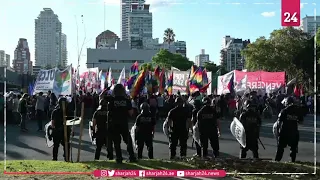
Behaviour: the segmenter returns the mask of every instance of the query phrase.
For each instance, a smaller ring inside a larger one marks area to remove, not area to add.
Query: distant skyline
[[[164,30],[167,28],[172,28],[176,35],[176,40],[186,41],[187,45],[187,56],[190,60],[194,61],[196,55],[200,54],[201,49],[205,49],[206,53],[210,55],[210,60],[218,64],[223,36],[229,35],[235,38],[250,39],[253,43],[259,36],[264,36],[268,37],[273,30],[281,28],[280,16],[281,0],[239,0],[234,4],[235,0],[147,0],[146,3],[150,3],[153,14],[153,38],[159,38],[162,43]],[[30,47],[31,59],[34,64],[34,22],[37,17],[44,8],[51,8],[62,23],[62,32],[67,34],[68,64],[77,65],[77,21],[79,34],[78,37],[80,47],[83,42],[85,35],[81,16],[82,14],[86,33],[86,42],[81,57],[80,66],[84,67],[87,60],[86,53],[86,48],[95,48],[95,37],[105,30],[110,30],[120,36],[120,0],[106,0],[105,10],[106,12],[106,27],[104,30],[104,0],[98,0],[32,0],[32,4],[28,1],[14,0],[7,1],[1,2],[0,13],[1,32],[0,37],[0,50],[3,50],[13,58],[15,48],[19,38],[26,38]],[[301,0],[301,19],[306,15],[313,16],[315,8],[319,13],[320,3],[316,4],[317,0]]]

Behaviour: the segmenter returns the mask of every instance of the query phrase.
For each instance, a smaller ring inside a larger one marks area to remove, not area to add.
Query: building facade
[[[120,32],[121,40],[125,40],[129,41],[129,22],[128,24],[129,15],[131,11],[131,5],[134,4],[144,4],[145,2],[145,0],[121,0],[120,7],[120,16],[121,20],[120,27]]]
[[[107,30],[99,34],[96,38],[96,49],[114,49],[116,48],[116,44],[120,39],[115,33],[109,30]]]
[[[313,36],[317,31],[320,27],[320,16],[315,16],[317,17],[311,16],[307,16],[303,18],[302,19],[302,28],[303,32],[307,33]]]
[[[41,66],[35,66],[31,67],[33,68],[33,75],[36,76],[37,76],[40,71],[42,68]]]
[[[52,9],[48,8],[44,8],[40,13],[40,14],[35,21],[35,66],[45,66],[49,65],[54,66],[63,65],[61,58],[61,41],[62,25],[57,15],[53,11]]]
[[[11,63],[10,59],[10,55],[5,53],[5,52],[4,50],[0,50],[0,67],[2,67],[6,66],[10,68],[11,66],[10,61]]]
[[[67,67],[68,63],[68,58],[67,43],[67,38],[66,34],[63,34],[62,32],[61,39],[61,57],[62,65],[63,67]]]
[[[203,65],[207,62],[210,62],[209,55],[210,54],[205,54],[205,49],[202,49],[201,52],[202,53],[196,56],[195,57],[195,64],[198,66],[205,66]]]
[[[87,67],[90,68],[97,67],[101,70],[107,72],[110,66],[112,70],[112,74],[113,78],[117,79],[119,76],[124,66],[126,70],[126,76],[128,77],[132,64],[136,62],[137,60],[139,64],[141,64],[151,62],[152,58],[159,51],[155,50],[141,50],[121,49],[89,49],[91,48],[87,49]]]
[[[128,15],[128,28],[129,38],[128,38],[131,49],[145,49],[145,43],[151,39],[152,39],[152,13],[149,12],[150,5],[148,4],[132,4],[131,7],[131,11]]]
[[[181,54],[183,57],[187,57],[187,53],[186,42],[184,41],[177,41],[173,43],[175,49],[175,53]]]
[[[250,42],[250,40],[245,40],[234,38],[233,38],[230,36],[226,36],[223,38],[222,47],[222,48],[220,52],[220,65],[224,67],[228,71],[236,70],[240,70],[244,69],[245,65],[245,57],[242,57],[241,52]]]
[[[14,70],[19,74],[32,74],[32,62],[30,58],[30,53],[28,44],[27,39],[21,38],[20,38],[18,42],[17,46],[14,52],[13,67]]]

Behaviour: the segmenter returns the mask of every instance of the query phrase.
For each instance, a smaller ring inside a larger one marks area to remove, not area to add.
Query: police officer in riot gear
[[[198,112],[201,108],[201,101],[199,100],[195,100],[194,103],[194,108],[192,112],[192,125],[195,126],[197,122],[197,114]],[[200,143],[199,145],[196,141],[195,143],[196,149],[196,156],[201,157],[202,155],[201,148]]]
[[[206,97],[203,100],[203,104],[204,106],[198,111],[197,116],[200,135],[200,141],[202,146],[203,156],[203,157],[207,157],[208,155],[208,141],[209,139],[215,157],[219,157],[219,134],[220,132],[219,127],[219,123],[218,119],[219,117],[217,111],[216,113],[216,109],[211,106],[211,102],[210,98]]]
[[[241,113],[240,118],[241,119],[239,119],[243,126],[245,130],[246,134],[246,146],[245,148],[241,146],[240,154],[240,158],[246,158],[247,152],[249,150],[251,150],[254,158],[259,158],[258,149],[258,142],[260,130],[261,123],[261,119],[258,113],[257,113],[255,104],[249,100],[247,100],[244,104],[245,108],[243,113]]]
[[[127,97],[125,92],[125,88],[120,84],[116,84],[113,91],[113,96],[108,98],[109,103],[108,108],[108,131],[110,135],[109,139],[108,148],[108,154],[112,154],[112,141],[116,152],[116,163],[122,163],[122,158],[121,143],[121,135],[123,140],[126,144],[130,162],[135,162],[136,158],[134,154],[132,140],[129,132],[128,117],[133,115],[132,105],[130,101]]]
[[[299,137],[298,124],[299,122],[299,124],[303,122],[303,115],[300,107],[294,104],[294,100],[292,97],[288,97],[285,101],[285,108],[281,110],[278,117],[279,125],[279,129],[278,146],[275,160],[280,162],[283,156],[284,150],[285,147],[290,146],[290,153],[291,161],[295,163],[298,147]]]
[[[179,141],[180,147],[180,154],[181,158],[185,158],[186,157],[187,149],[187,142],[189,130],[191,123],[189,119],[190,118],[186,108],[182,106],[184,105],[184,103],[182,98],[181,97],[177,97],[175,101],[176,107],[169,111],[167,119],[168,121],[170,134],[169,135],[169,139],[170,159],[175,159],[176,157],[176,148]]]
[[[67,161],[67,159],[65,156],[66,152],[65,151],[65,147],[64,128],[64,122],[62,104],[64,103],[66,104],[67,103],[67,99],[64,97],[60,97],[58,101],[58,104],[53,111],[51,116],[51,120],[53,131],[52,130],[53,146],[53,161],[57,161],[59,147],[61,143],[62,147],[63,145],[64,154],[63,156],[65,161]],[[69,127],[67,127],[67,140],[68,142],[67,147],[69,153],[70,151],[70,145],[69,141],[71,132],[71,128]]]
[[[149,159],[153,159],[153,139],[155,124],[156,123],[154,115],[151,113],[149,104],[145,102],[140,105],[141,113],[137,116],[135,124],[137,129],[136,130],[136,135],[138,150],[138,159],[142,159],[142,155],[144,146],[144,144],[147,146],[148,154]]]
[[[108,103],[105,99],[101,99],[99,102],[99,106],[97,110],[94,113],[92,120],[93,121],[94,133],[96,139],[96,143],[95,160],[99,160],[101,151],[101,149],[104,145],[107,146],[107,126],[108,120],[107,122],[108,107]],[[113,154],[108,154],[110,160],[113,159]]]

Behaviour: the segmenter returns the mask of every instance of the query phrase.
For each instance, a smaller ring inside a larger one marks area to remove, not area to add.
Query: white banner
[[[218,76],[217,81],[218,81],[217,84],[217,93],[218,95],[230,93],[230,91],[228,87],[230,81],[234,74],[234,71],[232,71],[222,76]]]
[[[49,91],[53,92],[56,96],[63,95],[71,95],[72,93],[72,67],[70,66],[65,69],[66,70],[60,71],[60,70],[56,68],[48,70],[40,70],[34,88],[34,94],[42,92],[45,93]]]

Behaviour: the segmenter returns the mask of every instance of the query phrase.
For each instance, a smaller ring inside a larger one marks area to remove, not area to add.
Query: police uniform
[[[169,131],[170,129],[169,139],[170,159],[174,159],[176,156],[176,148],[179,141],[180,147],[180,156],[185,158],[187,151],[188,127],[189,123],[188,121],[189,115],[190,113],[187,112],[187,108],[183,107],[183,101],[179,96],[176,100],[177,106],[171,110],[170,110],[168,114],[169,124]]]
[[[99,160],[102,147],[105,145],[107,148],[108,146],[107,140],[108,136],[107,126],[108,121],[108,117],[107,104],[106,100],[100,100],[100,105],[96,111],[94,112],[93,119],[93,123],[95,134],[94,132],[96,139],[96,143],[95,160]],[[113,159],[113,153],[111,154],[108,153],[108,156],[110,160]]]
[[[259,158],[258,151],[258,141],[261,123],[261,119],[259,115],[256,111],[256,106],[250,101],[246,101],[245,106],[246,110],[240,115],[240,119],[239,119],[243,126],[245,130],[246,134],[246,146],[245,148],[241,146],[240,154],[240,158],[246,158],[247,152],[249,150],[251,150],[254,158]]]
[[[153,138],[155,123],[155,118],[151,112],[150,111],[149,105],[147,103],[143,103],[140,109],[143,111],[137,116],[135,124],[137,128],[136,132],[136,136],[138,149],[138,159],[142,159],[142,155],[144,146],[144,144],[147,146],[148,154],[149,159],[153,159]]]
[[[200,135],[200,141],[202,145],[203,157],[209,156],[208,155],[208,141],[209,139],[215,157],[219,156],[219,142],[218,119],[219,117],[217,111],[216,113],[216,109],[210,106],[211,102],[209,98],[204,98],[203,103],[205,105],[201,108],[197,114],[198,123]]]
[[[194,105],[194,109],[192,111],[192,122],[193,126],[195,126],[197,122],[197,114],[201,107],[201,102],[199,100],[195,100]],[[197,152],[196,155],[200,157],[201,157],[202,153],[201,150],[201,146],[196,142],[195,141],[196,151]]]
[[[127,146],[127,150],[129,154],[129,160],[131,161],[135,161],[136,159],[134,155],[133,147],[128,125],[129,110],[132,110],[132,105],[130,101],[130,100],[123,96],[117,96],[113,97],[109,97],[108,113],[108,132],[110,132],[110,142],[108,145],[109,152],[108,154],[112,152],[112,142],[113,142],[116,153],[116,161],[120,163],[122,162],[121,140],[121,135],[124,142],[125,142]]]
[[[51,115],[51,117],[53,128],[52,134],[53,140],[53,160],[56,161],[57,161],[58,152],[60,144],[63,146],[64,153],[63,158],[64,156],[65,162],[67,160],[65,156],[66,152],[65,151],[65,147],[64,128],[64,123],[63,114],[62,103],[66,103],[67,102],[65,98],[60,98],[58,101],[58,106],[56,106]],[[70,152],[70,145],[69,141],[71,132],[71,128],[69,127],[67,127],[67,139],[68,143],[67,146],[68,152]],[[70,156],[70,153],[68,153],[69,154]]]
[[[290,97],[286,99],[286,107],[279,113],[278,120],[280,125],[279,129],[280,129],[278,142],[278,146],[275,160],[277,161],[281,161],[284,152],[284,148],[288,146],[290,146],[290,155],[292,162],[295,162],[297,152],[298,148],[299,136],[298,123],[302,123],[303,121],[303,113],[301,112],[301,108],[298,106],[293,104],[293,100],[292,97]]]

